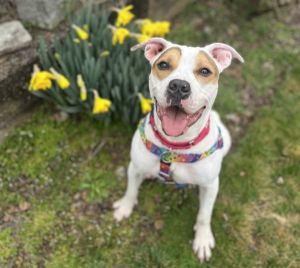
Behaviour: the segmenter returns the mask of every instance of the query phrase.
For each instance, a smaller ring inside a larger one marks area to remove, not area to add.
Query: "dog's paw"
[[[124,197],[119,200],[113,203],[113,208],[115,209],[114,213],[114,217],[117,222],[119,222],[126,218],[127,218],[131,215],[133,208],[136,203],[136,202],[133,201],[125,197]]]
[[[197,228],[195,238],[193,242],[193,249],[195,253],[198,257],[201,262],[208,261],[210,258],[212,254],[212,252],[211,252],[215,245],[215,241],[210,227],[209,225],[198,225]]]

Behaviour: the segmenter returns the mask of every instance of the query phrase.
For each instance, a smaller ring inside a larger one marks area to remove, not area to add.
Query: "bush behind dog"
[[[153,22],[149,19],[133,21],[134,16],[128,7],[121,9],[115,8],[109,11],[93,7],[88,7],[82,10],[74,20],[67,35],[62,39],[53,40],[53,46],[50,50],[42,38],[38,50],[41,67],[35,66],[29,87],[30,92],[55,104],[58,109],[68,113],[92,113],[94,117],[105,121],[120,120],[124,123],[132,125],[136,123],[141,116],[141,112],[146,113],[152,101],[146,98],[149,94],[148,87],[148,79],[149,67],[141,53],[130,53],[130,47],[138,42],[142,42],[151,37],[151,28],[153,35],[160,34],[159,29],[165,29],[160,33],[163,37],[169,30],[169,22]],[[116,11],[118,26],[123,20],[123,25],[119,27],[108,24],[111,13]]]

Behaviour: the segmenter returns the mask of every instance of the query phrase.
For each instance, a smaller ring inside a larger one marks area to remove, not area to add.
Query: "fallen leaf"
[[[162,220],[157,220],[154,222],[154,226],[156,230],[161,230],[162,229],[164,225],[164,221]]]
[[[7,214],[3,217],[3,221],[5,222],[9,222],[12,221],[13,217],[11,215]]]
[[[25,202],[20,203],[19,206],[20,211],[26,211],[30,208],[30,204],[29,203],[25,201]]]
[[[229,218],[227,214],[225,213],[224,212],[222,216],[225,222],[228,222]]]
[[[125,178],[126,174],[126,170],[124,166],[118,166],[115,171],[115,175],[117,176],[117,179],[121,180]]]
[[[284,182],[284,180],[282,176],[279,176],[276,181],[277,184],[282,185]]]

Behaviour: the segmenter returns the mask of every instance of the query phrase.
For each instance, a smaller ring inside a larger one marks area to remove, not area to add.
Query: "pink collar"
[[[154,117],[152,113],[150,113],[150,124],[155,135],[163,145],[170,149],[188,149],[197,144],[205,138],[208,134],[210,130],[210,117],[208,120],[206,124],[206,125],[195,139],[185,142],[171,142],[164,138],[158,130],[155,124],[155,122]]]

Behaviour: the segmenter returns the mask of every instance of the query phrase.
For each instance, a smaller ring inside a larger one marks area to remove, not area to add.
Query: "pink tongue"
[[[184,132],[188,125],[187,115],[183,112],[177,109],[168,109],[165,114],[162,118],[162,125],[163,129],[167,135],[172,136],[178,136],[182,134]]]

